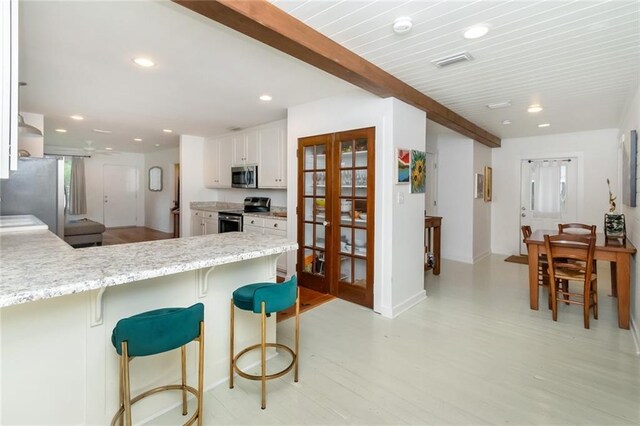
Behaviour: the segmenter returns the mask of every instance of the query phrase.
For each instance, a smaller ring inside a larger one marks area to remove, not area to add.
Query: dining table
[[[630,275],[631,257],[636,253],[636,249],[628,239],[614,238],[608,238],[603,234],[597,234],[594,259],[598,261],[611,262],[611,296],[617,297],[618,327],[624,329],[629,329],[630,315]],[[530,307],[533,311],[539,309],[539,298],[538,269],[539,255],[547,253],[544,242],[544,235],[557,235],[559,230],[536,230],[524,241],[527,245],[528,255]],[[577,248],[564,247],[562,254],[571,255],[571,251]]]

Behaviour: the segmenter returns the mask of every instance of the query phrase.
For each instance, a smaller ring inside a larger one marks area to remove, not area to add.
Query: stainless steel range
[[[218,229],[219,233],[234,232],[241,232],[243,229],[243,213],[258,212],[270,212],[270,198],[266,197],[246,197],[244,201],[244,209],[221,211],[218,214]]]

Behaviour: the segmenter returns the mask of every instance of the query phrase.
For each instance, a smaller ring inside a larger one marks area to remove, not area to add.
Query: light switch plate
[[[402,192],[398,192],[397,195],[397,200],[398,204],[404,204],[404,193]]]

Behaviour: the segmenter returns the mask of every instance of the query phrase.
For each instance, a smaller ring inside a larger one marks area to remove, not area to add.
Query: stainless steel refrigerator
[[[20,158],[17,171],[11,173],[9,179],[0,180],[0,215],[33,215],[48,225],[50,231],[57,234],[60,238],[64,238],[64,164],[62,159],[48,158]]]

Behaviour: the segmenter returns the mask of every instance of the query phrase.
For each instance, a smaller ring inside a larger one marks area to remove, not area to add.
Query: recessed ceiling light
[[[114,149],[110,147],[106,147],[105,149],[110,151],[110,150]]]
[[[84,120],[84,117],[80,115],[73,115],[69,117],[72,119],[75,120]]]
[[[166,133],[171,133],[174,131],[170,129],[163,129],[163,132]]]
[[[273,98],[269,95],[266,94],[262,95],[258,98],[262,101],[271,101],[272,99]]]
[[[159,147],[161,145],[159,144],[155,144],[156,147]]]
[[[486,103],[486,107],[490,109],[496,109],[509,107],[512,105],[510,100],[506,101],[500,102],[495,103],[487,104]]]
[[[403,34],[411,30],[412,26],[412,19],[409,17],[399,17],[394,20],[393,27],[393,31],[398,34]]]
[[[111,130],[97,129],[93,129],[93,132],[103,134],[111,134],[112,132]]]
[[[541,111],[544,109],[538,104],[532,104],[534,105],[530,105],[527,110],[530,113],[536,113]]]
[[[133,138],[134,141],[138,142],[142,142],[142,139],[138,138]]]
[[[66,133],[67,131],[66,129],[58,128],[60,129],[55,129],[56,132],[62,133]]]
[[[133,59],[133,62],[142,67],[151,67],[155,66],[155,62],[148,58],[142,57],[138,57]]]
[[[507,119],[503,120],[502,123],[503,125],[507,125],[511,124],[511,120]]]
[[[543,124],[538,124],[538,127],[541,128],[549,127],[550,125],[550,123],[541,123]]]
[[[481,25],[477,25],[472,27],[471,27],[466,30],[465,31],[463,35],[465,39],[474,39],[479,38],[483,36],[488,33],[489,29],[487,26]]]

